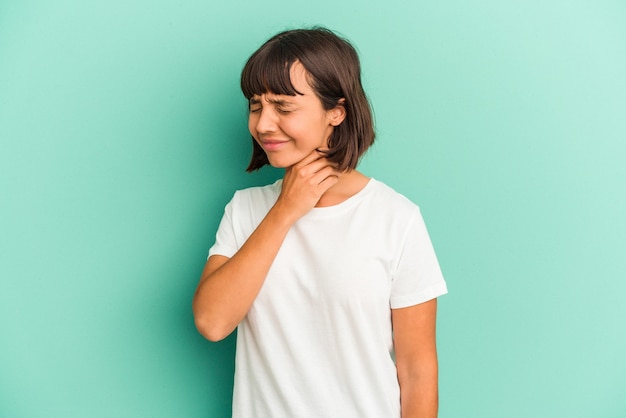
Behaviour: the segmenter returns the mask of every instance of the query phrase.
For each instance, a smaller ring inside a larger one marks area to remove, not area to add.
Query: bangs
[[[241,77],[241,89],[244,95],[248,100],[253,96],[267,93],[271,93],[279,95],[302,95],[302,93],[296,90],[291,81],[290,74],[290,70],[294,62],[298,60],[297,56],[280,40],[275,40],[278,42],[267,43],[254,54],[250,58],[243,69]]]

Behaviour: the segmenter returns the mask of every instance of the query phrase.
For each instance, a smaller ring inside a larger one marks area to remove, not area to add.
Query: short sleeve
[[[408,226],[404,241],[392,280],[392,285],[390,299],[390,305],[392,309],[401,308],[415,305],[430,300],[447,293],[447,287],[428,233],[419,208],[416,208],[413,218]]]
[[[215,255],[222,255],[230,258],[235,254],[238,249],[233,221],[233,209],[237,195],[237,193],[225,207],[224,214],[220,222],[216,235],[215,243],[209,250],[208,257]]]

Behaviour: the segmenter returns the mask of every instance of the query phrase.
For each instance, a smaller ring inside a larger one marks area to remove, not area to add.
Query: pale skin
[[[196,326],[201,334],[211,341],[218,341],[229,335],[245,317],[261,288],[272,263],[292,225],[314,207],[330,206],[338,204],[361,190],[370,179],[355,170],[340,172],[323,155],[333,128],[345,120],[346,113],[341,100],[335,108],[326,111],[308,82],[306,71],[298,62],[291,67],[291,77],[294,87],[303,95],[289,96],[268,93],[253,97],[250,102],[249,131],[267,154],[271,165],[285,168],[282,189],[277,201],[241,248],[230,258],[218,255],[210,256],[204,268],[192,304]],[[398,377],[400,385],[402,418],[431,418],[437,416],[438,398],[437,356],[435,343],[436,299],[418,305],[392,310],[392,320]]]

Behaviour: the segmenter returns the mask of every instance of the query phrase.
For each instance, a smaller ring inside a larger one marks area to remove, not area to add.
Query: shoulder
[[[230,204],[236,209],[251,208],[256,208],[261,209],[267,207],[271,207],[275,202],[280,192],[282,184],[282,180],[278,180],[271,184],[263,186],[257,186],[238,190],[235,192]]]
[[[253,199],[259,199],[278,196],[281,189],[282,179],[270,184],[263,186],[256,186],[238,190],[234,193],[234,198],[242,200]]]
[[[398,192],[391,187],[382,182],[372,178],[370,181],[372,201],[375,206],[380,210],[398,215],[413,216],[417,213],[419,213],[419,206],[402,194]]]

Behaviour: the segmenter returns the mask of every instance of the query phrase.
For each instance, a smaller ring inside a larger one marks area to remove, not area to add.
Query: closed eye
[[[255,113],[259,112],[262,108],[262,106],[259,100],[255,98],[251,98],[249,101],[249,110],[251,113]]]

